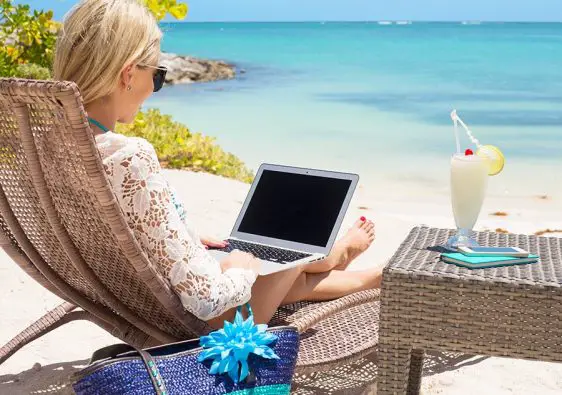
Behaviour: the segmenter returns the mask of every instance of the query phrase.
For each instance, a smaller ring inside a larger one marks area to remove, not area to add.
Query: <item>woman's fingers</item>
[[[202,244],[209,247],[219,248],[223,248],[227,246],[229,242],[211,237],[202,237],[201,240]]]

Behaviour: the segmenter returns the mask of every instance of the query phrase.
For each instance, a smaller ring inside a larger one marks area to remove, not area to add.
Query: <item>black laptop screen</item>
[[[340,179],[264,170],[238,229],[241,232],[323,247],[327,245],[334,226],[351,184],[351,180]]]

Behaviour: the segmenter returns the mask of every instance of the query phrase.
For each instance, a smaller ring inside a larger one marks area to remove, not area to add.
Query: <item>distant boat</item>
[[[381,25],[391,25],[392,23],[392,21],[379,21],[378,24]]]
[[[399,25],[410,25],[413,23],[410,21],[397,21],[396,24]]]
[[[483,22],[479,21],[462,21],[461,24],[466,25],[479,25]]]

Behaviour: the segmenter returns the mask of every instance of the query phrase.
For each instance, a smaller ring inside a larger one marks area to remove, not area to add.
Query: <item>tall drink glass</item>
[[[451,162],[451,171],[450,175],[452,208],[457,229],[457,234],[449,239],[446,246],[451,249],[455,249],[460,246],[468,246],[473,247],[479,245],[476,241],[470,238],[470,232],[473,228],[478,218],[484,199],[486,191],[488,179],[488,165],[486,159],[477,155],[466,155],[458,153],[453,155]]]

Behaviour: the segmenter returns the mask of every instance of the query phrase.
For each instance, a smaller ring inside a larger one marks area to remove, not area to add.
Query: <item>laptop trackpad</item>
[[[230,254],[224,251],[214,249],[210,249],[209,252],[210,255],[215,259],[220,262],[222,260],[227,256]]]

